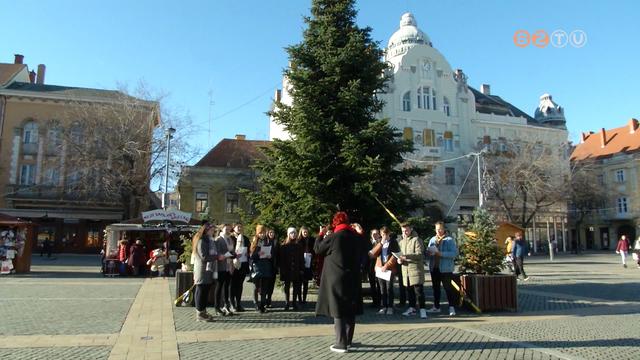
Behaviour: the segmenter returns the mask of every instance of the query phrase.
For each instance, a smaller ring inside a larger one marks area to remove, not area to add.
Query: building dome
[[[431,41],[427,35],[417,27],[417,23],[412,13],[406,13],[402,15],[400,22],[400,27],[390,38],[388,44],[388,49],[392,50],[396,47],[403,45],[408,45],[410,48],[418,44],[425,44],[431,46]]]
[[[535,120],[544,125],[548,125],[558,127],[566,127],[566,120],[564,114],[564,109],[553,101],[551,94],[543,94],[540,98],[540,102],[538,107],[535,111]]]

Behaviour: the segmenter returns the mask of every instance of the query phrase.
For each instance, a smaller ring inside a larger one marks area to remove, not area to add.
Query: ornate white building
[[[424,164],[432,169],[431,174],[423,179],[416,179],[415,188],[421,195],[437,199],[443,216],[453,216],[469,213],[478,203],[478,192],[476,171],[471,166],[473,158],[463,156],[478,151],[485,143],[498,148],[514,142],[530,140],[543,140],[553,148],[559,149],[567,142],[568,134],[566,129],[563,109],[553,102],[549,94],[542,95],[534,118],[497,96],[491,94],[489,85],[482,85],[480,91],[469,86],[467,77],[461,69],[454,70],[446,59],[434,46],[428,35],[419,29],[412,13],[404,13],[401,18],[399,28],[389,39],[384,60],[391,65],[388,75],[390,79],[386,93],[378,95],[386,102],[380,117],[389,119],[391,125],[400,130],[405,138],[412,139],[416,146],[416,151],[406,157],[417,160],[434,162]],[[271,120],[270,129],[270,138],[283,138],[288,135]],[[286,90],[288,86],[285,78],[283,84],[284,92],[277,91],[276,99],[290,104],[290,98]]]

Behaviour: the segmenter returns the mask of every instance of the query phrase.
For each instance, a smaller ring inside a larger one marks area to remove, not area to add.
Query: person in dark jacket
[[[523,266],[524,258],[528,252],[528,247],[526,242],[523,238],[522,232],[518,231],[515,235],[515,239],[512,248],[512,256],[514,260],[515,270],[518,281],[521,273],[525,281],[529,280],[529,278],[526,274]]]
[[[378,308],[380,307],[381,294],[381,290],[375,274],[376,260],[375,258],[367,257],[364,261],[366,265],[367,275],[370,287],[372,303],[371,302],[371,307]],[[374,249],[380,243],[381,239],[380,233],[378,229],[372,229],[370,235],[370,250]]]
[[[302,282],[302,296],[298,299],[300,303],[304,306],[307,302],[307,297],[308,291],[309,281],[313,280],[314,276],[313,271],[313,265],[315,254],[314,249],[315,239],[311,236],[308,228],[303,226],[300,230],[298,236],[298,242],[303,249],[304,253],[304,272]]]
[[[284,309],[286,312],[291,306],[294,310],[298,310],[297,300],[301,295],[301,289],[304,270],[304,251],[301,245],[298,243],[296,229],[290,226],[287,231],[287,237],[284,242],[279,248],[277,261],[280,272],[280,280],[284,283],[283,287],[286,302]],[[292,284],[293,286],[293,300],[291,304],[290,300],[290,289]]]
[[[363,256],[367,256],[368,246],[367,241],[363,234],[362,228],[358,225],[353,228],[349,225],[349,218],[345,212],[339,212],[334,215],[332,223],[333,233],[315,244],[315,253],[325,256],[316,309],[316,315],[333,317],[336,337],[336,343],[330,347],[331,351],[345,353],[351,345],[355,328],[355,316],[363,314],[362,289],[360,271],[360,260]]]
[[[272,253],[274,242],[266,236],[266,228],[262,225],[258,224],[256,228],[256,233],[251,243],[249,250],[252,262],[252,268],[251,279],[254,284],[254,300],[257,311],[261,313],[267,312],[266,308],[267,302],[267,294],[270,288],[271,279],[274,272],[272,258]]]
[[[243,228],[242,224],[236,224],[234,227],[233,242],[236,245],[234,250],[236,257],[233,261],[233,266],[235,270],[232,275],[231,284],[231,312],[243,312],[244,308],[242,307],[241,302],[244,281],[249,272],[248,252],[250,245],[250,241],[248,237],[243,234]]]
[[[268,229],[266,235],[269,241],[270,246],[272,246],[270,259],[272,267],[272,271],[271,275],[265,285],[266,297],[266,307],[269,308],[271,307],[272,299],[272,295],[274,291],[277,274],[278,270],[277,265],[277,256],[279,249],[279,245],[275,231],[272,229]]]
[[[380,244],[380,252],[375,261],[375,267],[380,269],[382,272],[391,271],[392,274],[389,280],[385,280],[381,278],[376,278],[381,292],[381,300],[382,306],[378,313],[381,314],[393,315],[394,295],[394,275],[397,270],[397,259],[391,253],[398,253],[400,250],[397,240],[390,237],[390,230],[384,225],[380,230],[381,239]]]
[[[143,277],[145,274],[146,262],[145,253],[142,241],[139,238],[135,243],[135,244],[131,246],[129,255],[128,260],[129,266],[131,267],[134,276],[142,275]]]

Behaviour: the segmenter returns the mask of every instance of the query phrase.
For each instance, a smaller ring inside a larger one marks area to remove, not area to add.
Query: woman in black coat
[[[362,228],[358,225],[354,226],[355,230],[350,226],[347,214],[343,212],[337,212],[334,217],[332,223],[334,233],[315,243],[315,250],[316,254],[325,256],[323,269],[316,307],[316,314],[333,317],[336,336],[336,344],[331,346],[331,350],[337,352],[346,352],[351,345],[355,326],[355,316],[363,314],[363,307],[361,289],[360,260],[368,251],[366,240],[362,234]]]
[[[284,309],[286,312],[292,306],[294,310],[298,310],[297,301],[301,296],[301,289],[304,272],[304,250],[298,242],[295,228],[291,227],[287,230],[287,237],[278,250],[278,258],[277,262],[280,270],[280,279],[283,283],[283,287],[286,302]],[[290,289],[293,284],[293,303],[290,302]]]

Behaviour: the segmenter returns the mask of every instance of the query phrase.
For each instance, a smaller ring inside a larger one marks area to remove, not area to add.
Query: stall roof
[[[200,225],[175,225],[168,227],[163,224],[147,224],[125,223],[114,223],[116,224],[111,224],[106,227],[107,230],[128,231],[164,231],[168,230],[175,231],[193,231],[198,229]]]
[[[3,213],[0,213],[0,225],[21,226],[32,226],[36,225],[29,221],[22,220],[19,218],[14,217]]]

